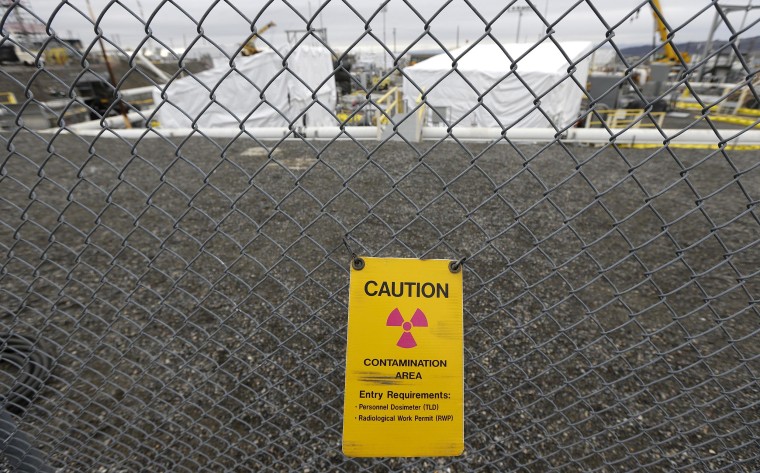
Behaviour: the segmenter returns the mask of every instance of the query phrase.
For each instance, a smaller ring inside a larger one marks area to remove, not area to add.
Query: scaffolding
[[[29,0],[0,0],[0,17],[5,21],[2,21],[2,33],[3,37],[10,37],[14,42],[20,46],[32,49],[38,49],[46,38],[45,23],[37,19]]]

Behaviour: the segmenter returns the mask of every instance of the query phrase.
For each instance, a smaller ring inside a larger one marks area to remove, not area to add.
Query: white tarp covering
[[[308,45],[301,43],[286,59],[289,70],[284,70],[282,57],[273,51],[265,51],[249,57],[237,56],[234,61],[235,70],[226,62],[206,71],[171,82],[165,92],[154,91],[154,102],[159,106],[157,117],[162,128],[182,128],[191,127],[194,121],[199,128],[226,127],[239,127],[244,120],[246,127],[283,127],[293,120],[297,126],[333,126],[339,124],[333,116],[337,100],[331,53],[323,46]],[[314,102],[310,89],[317,91],[316,98],[324,107]],[[284,55],[290,49],[286,47],[282,49]]]
[[[613,47],[606,45],[594,51],[592,57],[591,70],[602,70],[606,68],[611,68],[618,64],[623,65],[617,52]]]
[[[589,57],[578,63],[572,78],[566,77],[571,64],[552,42],[546,41],[525,54],[535,43],[503,44],[504,49],[517,61],[516,74],[509,74],[512,63],[497,44],[478,44],[457,60],[456,68],[452,73],[452,59],[446,54],[441,54],[404,69],[405,76],[403,90],[407,108],[411,110],[418,102],[421,94],[420,90],[427,92],[427,104],[440,112],[449,123],[453,123],[465,117],[458,125],[488,127],[513,125],[517,127],[548,127],[550,123],[539,110],[533,110],[535,98],[524,85],[523,80],[539,98],[541,110],[558,126],[566,126],[575,121],[579,113],[583,93],[575,81],[585,86],[589,65]],[[576,62],[591,50],[591,42],[567,42],[560,45],[572,62]],[[454,59],[465,52],[466,48],[450,51]],[[471,109],[478,104],[478,97],[483,94],[483,107],[478,107],[470,113]]]

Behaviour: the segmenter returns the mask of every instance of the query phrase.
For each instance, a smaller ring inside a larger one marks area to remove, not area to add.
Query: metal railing
[[[142,2],[105,0],[95,3],[92,17],[74,1],[47,7],[23,1],[4,2],[0,43],[25,57],[0,69],[1,89],[18,100],[0,105],[0,308],[3,411],[0,438],[6,469],[52,471],[543,471],[550,470],[755,471],[760,469],[760,245],[757,74],[754,13],[731,15],[719,1],[695,3],[672,15],[667,3],[655,14],[665,25],[673,57],[663,77],[653,77],[664,46],[628,50],[628,29],[645,20],[648,45],[650,2],[629,3],[626,13],[589,0],[558,4],[527,1],[477,5],[472,2],[288,2]],[[464,260],[465,454],[450,458],[348,459],[341,451],[349,266],[352,255]],[[730,33],[704,53],[688,35],[714,14]],[[638,110],[633,120],[613,121],[601,107],[613,93]],[[602,90],[586,87],[604,53],[611,56]],[[751,123],[715,120],[720,105],[727,114],[750,108]],[[400,42],[386,42],[386,14],[398,28]],[[357,57],[369,43],[380,53],[372,62]],[[260,53],[244,57],[240,50],[253,37]],[[56,47],[60,64],[44,63],[45,49]],[[694,108],[680,108],[676,99],[685,89]],[[283,45],[277,27],[258,32],[271,19],[289,36]],[[115,80],[111,81],[99,47],[102,39]],[[518,23],[532,38],[513,44]],[[440,49],[423,67],[419,50]],[[569,42],[567,36],[582,29],[588,42]]]
[[[376,100],[376,104],[381,107],[381,111],[375,114],[374,122],[379,125],[384,125],[389,123],[393,115],[403,112],[403,103],[402,94],[398,87],[392,87],[385,93],[381,97]]]
[[[599,110],[595,113],[604,117],[602,120],[597,120],[594,115],[587,115],[585,125],[587,127],[594,127],[607,126],[611,128],[637,128],[641,127],[650,128],[656,125],[662,128],[666,117],[666,112],[653,112],[642,109],[613,109],[611,110]],[[649,118],[656,120],[653,122],[649,122]]]

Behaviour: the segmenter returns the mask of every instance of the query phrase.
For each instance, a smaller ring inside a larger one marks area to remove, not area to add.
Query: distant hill
[[[741,38],[739,47],[742,53],[753,53],[760,50],[760,36],[753,36],[755,37]],[[626,57],[636,56],[641,57],[651,52],[653,48],[652,45],[639,45],[622,48],[621,51]],[[685,51],[692,55],[697,54],[701,54],[704,48],[705,42],[675,42],[679,51]],[[713,43],[713,50],[714,50],[724,45],[728,42],[724,40],[715,40]]]

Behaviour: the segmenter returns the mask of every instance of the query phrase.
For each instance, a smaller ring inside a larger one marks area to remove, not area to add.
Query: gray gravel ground
[[[56,359],[54,374],[20,424],[63,471],[333,470],[405,471],[618,470],[760,470],[760,335],[760,222],[760,164],[757,151],[642,150],[553,145],[455,143],[409,145],[402,142],[286,142],[269,149],[252,140],[148,139],[138,142],[23,133],[1,136],[4,148],[0,180],[0,316],[1,328],[39,337]],[[349,253],[344,235],[357,254],[465,260],[466,451],[460,458],[348,459],[340,453]]]

